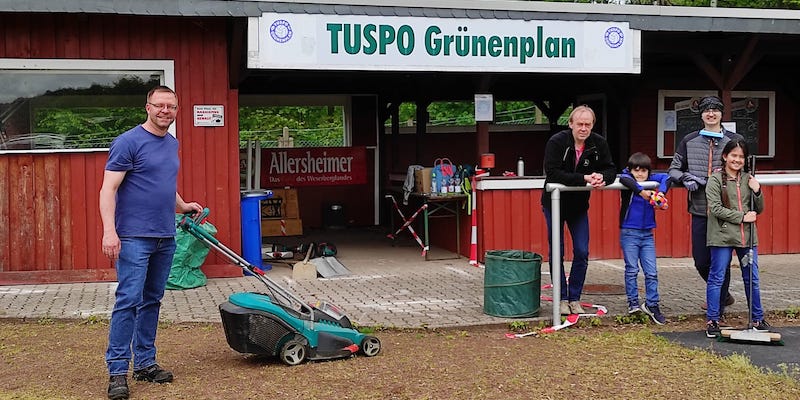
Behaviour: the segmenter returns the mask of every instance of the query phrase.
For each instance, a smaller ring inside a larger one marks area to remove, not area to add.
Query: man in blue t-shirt
[[[99,206],[103,227],[102,252],[116,263],[118,286],[109,331],[109,344],[105,356],[109,373],[108,398],[112,400],[128,399],[127,372],[132,357],[134,362],[133,379],[160,383],[171,382],[174,374],[161,368],[156,362],[155,341],[161,303],[176,247],[174,214],[193,211],[202,212],[202,206],[195,202],[186,203],[177,192],[177,176],[179,164],[177,139],[167,132],[177,115],[178,101],[176,93],[166,86],[159,86],[149,91],[145,107],[148,116],[144,123],[120,135],[111,144],[99,198]]]

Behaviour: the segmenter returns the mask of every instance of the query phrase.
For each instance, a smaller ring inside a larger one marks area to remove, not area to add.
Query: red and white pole
[[[477,219],[476,204],[477,200],[475,186],[475,179],[473,175],[472,179],[472,187],[471,216],[471,234],[470,251],[470,255],[469,264],[478,267],[477,250]]]

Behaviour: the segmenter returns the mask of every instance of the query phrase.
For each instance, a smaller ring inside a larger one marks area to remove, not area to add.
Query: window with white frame
[[[775,151],[775,93],[771,91],[732,91],[731,104],[724,105],[730,110],[730,119],[723,121],[723,125],[726,129],[741,134],[748,143],[751,153],[761,157],[774,157]],[[710,95],[717,95],[717,91],[661,90],[658,93],[658,117],[657,132],[658,136],[657,149],[659,158],[669,158],[673,156],[675,148],[684,136],[703,127],[701,116],[697,106],[702,97]]]
[[[107,149],[113,139],[120,134],[144,121],[146,117],[144,107],[147,92],[156,85],[174,86],[174,68],[172,60],[53,60],[31,59],[0,59],[0,153],[27,152],[93,151]],[[169,130],[174,134],[174,126]]]

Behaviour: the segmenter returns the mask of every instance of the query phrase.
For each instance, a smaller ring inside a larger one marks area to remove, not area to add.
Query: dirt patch
[[[651,324],[617,325],[612,318],[603,318],[599,327],[584,323],[550,335],[511,339],[504,337],[510,327],[500,326],[430,331],[420,330],[380,331],[373,334],[381,339],[383,350],[378,356],[309,363],[289,367],[272,358],[241,355],[228,347],[221,324],[165,324],[160,327],[158,341],[160,364],[174,372],[176,377],[174,383],[161,385],[130,381],[133,399],[451,399],[661,399],[694,398],[741,399],[745,398],[776,399],[800,398],[800,383],[784,374],[764,374],[741,357],[720,358],[703,351],[684,348],[653,335],[654,331],[699,331],[703,321],[687,320],[660,327]],[[107,377],[103,359],[108,329],[106,321],[22,321],[0,320],[0,399],[104,399]],[[773,320],[775,325],[798,322]]]

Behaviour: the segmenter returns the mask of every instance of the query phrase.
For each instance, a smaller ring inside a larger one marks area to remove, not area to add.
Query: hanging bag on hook
[[[432,172],[432,181],[435,176],[435,186],[439,191],[441,193],[445,192],[440,188],[445,188],[449,186],[452,178],[453,180],[456,169],[448,158],[437,158],[434,162],[434,166]]]

